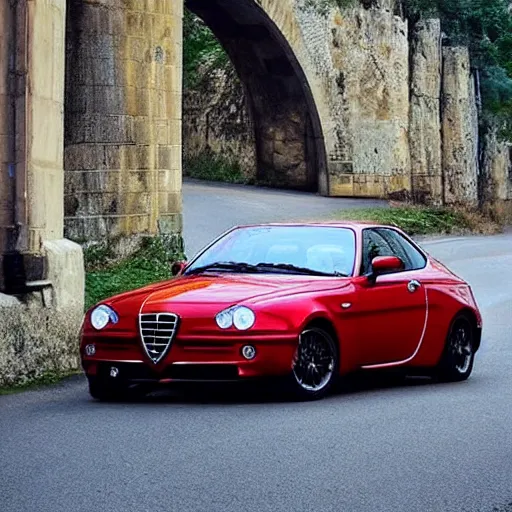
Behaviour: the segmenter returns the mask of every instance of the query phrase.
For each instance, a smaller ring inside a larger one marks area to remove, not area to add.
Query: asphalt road
[[[246,395],[229,390],[204,394],[164,394],[135,403],[105,404],[90,400],[82,377],[48,388],[0,398],[0,511],[5,512],[76,512],[89,511],[158,512],[262,512],[266,511],[429,512],[512,511],[512,276],[512,234],[500,236],[441,240],[423,246],[472,283],[485,320],[483,343],[472,377],[465,383],[444,385],[424,381],[392,386],[386,382],[356,383],[322,401],[311,403],[285,403],[254,390]]]

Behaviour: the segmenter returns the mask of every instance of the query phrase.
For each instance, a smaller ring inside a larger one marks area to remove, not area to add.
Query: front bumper
[[[116,368],[116,379],[134,383],[143,382],[161,383],[184,382],[218,382],[237,381],[255,378],[285,376],[291,372],[293,356],[297,347],[298,338],[293,335],[275,337],[261,337],[213,338],[197,340],[176,339],[162,361],[155,364],[147,357],[138,337],[115,337],[105,338],[97,336],[83,337],[81,345],[81,356],[83,369],[88,377],[110,378],[112,368]],[[244,359],[241,348],[246,345],[253,345],[256,349],[256,356],[250,360]],[[95,345],[95,355],[86,355],[85,347],[89,345]]]

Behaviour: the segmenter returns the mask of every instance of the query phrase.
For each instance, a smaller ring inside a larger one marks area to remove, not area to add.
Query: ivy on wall
[[[230,65],[229,59],[222,46],[202,20],[185,8],[184,17],[183,36],[184,40],[183,53],[184,88],[193,88],[198,86],[200,81],[209,75],[209,71],[226,67]]]

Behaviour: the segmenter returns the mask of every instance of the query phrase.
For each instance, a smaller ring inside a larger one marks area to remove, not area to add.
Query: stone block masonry
[[[0,186],[0,257],[3,261],[0,267],[0,292],[17,293],[6,300],[0,293],[0,386],[22,383],[49,372],[67,371],[77,367],[77,338],[84,307],[84,274],[82,250],[79,245],[63,238],[63,133],[66,0],[19,0],[15,2],[2,2],[0,6]],[[39,287],[41,291],[31,291]]]
[[[396,14],[395,2],[386,0],[375,2],[369,7],[358,2],[344,9],[335,8],[335,2],[295,0],[262,0],[259,4],[269,19],[284,35],[299,62],[321,123],[322,140],[327,161],[325,177],[319,169],[318,190],[322,195],[408,199],[431,205],[458,204],[475,207],[485,185],[477,158],[478,144],[478,117],[475,98],[475,88],[467,48],[445,46],[439,19],[424,19],[414,24]],[[272,137],[266,137],[263,124],[254,126],[249,122],[254,112],[241,112],[238,135],[229,132],[222,114],[211,102],[202,108],[210,115],[198,116],[188,102],[184,114],[185,135],[191,138],[183,144],[189,157],[198,148],[207,145],[215,152],[222,152],[227,143],[235,147],[253,144],[258,148],[256,167],[266,167],[268,176],[278,178],[288,168],[287,183],[300,180],[300,168],[291,164],[304,157],[291,138],[283,138],[279,130],[268,131]],[[239,96],[227,98],[231,84],[218,81],[212,86],[212,96],[226,98],[225,103],[245,104]],[[223,1],[225,15],[236,18],[241,6],[251,0]],[[283,126],[294,117],[293,109],[286,109]],[[491,189],[503,196],[503,186]],[[188,0],[189,4],[204,4],[198,0]],[[253,103],[247,100],[247,109],[254,109]],[[251,148],[245,148],[240,154],[251,153]]]
[[[441,118],[440,107],[442,54],[441,45],[441,26],[439,19],[429,19],[418,22],[411,35],[411,45],[410,108],[409,143],[411,158],[411,184],[414,198],[417,202],[438,205],[444,203],[442,167],[441,136]]]
[[[103,0],[92,3],[79,1],[71,2],[67,27],[68,36],[67,59],[68,70],[66,82],[65,159],[65,230],[68,237],[81,241],[133,237],[143,234],[152,235],[162,231],[180,232],[181,228],[181,158],[182,28],[183,7],[181,2],[117,2]]]
[[[474,79],[471,72],[468,48],[463,47],[443,47],[442,100],[441,110],[442,116],[442,152],[444,183],[444,199],[446,204],[459,204],[473,206],[478,205],[478,115],[476,106],[475,87]]]

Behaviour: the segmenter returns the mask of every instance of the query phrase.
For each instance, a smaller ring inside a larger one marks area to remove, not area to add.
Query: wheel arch
[[[340,349],[340,342],[338,334],[334,325],[331,320],[326,317],[322,316],[318,316],[310,319],[305,323],[303,330],[307,328],[313,327],[317,327],[322,329],[328,333],[338,345],[338,352]]]
[[[336,328],[334,323],[331,319],[326,316],[322,315],[315,315],[315,316],[308,318],[304,323],[301,329],[301,332],[309,328],[319,328],[323,330],[329,334],[334,342],[335,347],[337,351],[338,361],[338,373],[343,373],[342,358],[342,354],[341,339]]]
[[[450,324],[450,330],[453,324],[453,323],[457,317],[461,316],[465,316],[471,324],[473,328],[474,332],[476,346],[475,344],[475,353],[480,348],[481,342],[482,332],[482,328],[479,324],[477,315],[471,308],[467,307],[462,307],[456,314],[452,320]]]

